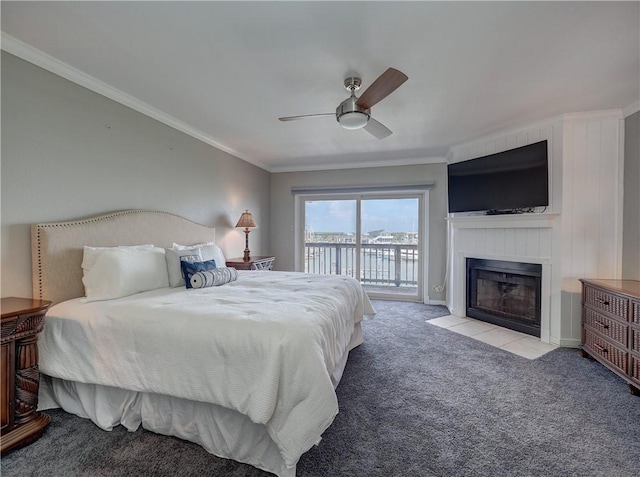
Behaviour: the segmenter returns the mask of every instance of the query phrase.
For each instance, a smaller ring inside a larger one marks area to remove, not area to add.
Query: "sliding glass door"
[[[423,244],[424,195],[370,194],[360,194],[352,196],[335,196],[305,197],[302,202],[304,221],[304,239],[301,247],[303,270],[308,273],[337,274],[352,276],[360,281],[370,296],[378,298],[416,300],[422,300],[423,263],[424,257],[420,252]]]

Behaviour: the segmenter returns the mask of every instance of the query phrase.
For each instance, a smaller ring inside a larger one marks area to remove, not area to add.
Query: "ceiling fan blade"
[[[330,116],[334,116],[335,118],[336,113],[321,113],[317,114],[313,114],[303,115],[293,116],[283,117],[277,118],[281,121],[289,121],[307,118],[314,117]]]
[[[357,105],[365,109],[369,109],[390,94],[406,81],[408,78],[405,74],[393,68],[388,68],[385,72],[376,79],[360,97],[356,102]]]
[[[367,124],[364,128],[365,130],[374,136],[379,139],[383,139],[387,137],[392,134],[392,131],[382,124],[374,119],[370,118]]]

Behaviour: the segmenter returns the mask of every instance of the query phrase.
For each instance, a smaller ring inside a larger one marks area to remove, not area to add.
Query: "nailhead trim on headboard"
[[[41,244],[40,227],[37,227],[37,256],[38,278],[38,295],[36,298],[42,300],[42,272],[41,249]]]

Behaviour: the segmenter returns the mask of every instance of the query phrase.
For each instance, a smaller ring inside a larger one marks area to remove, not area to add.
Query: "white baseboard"
[[[559,340],[558,341],[560,347],[573,348],[580,348],[581,344],[581,341],[576,339],[566,339],[562,340],[563,339]]]

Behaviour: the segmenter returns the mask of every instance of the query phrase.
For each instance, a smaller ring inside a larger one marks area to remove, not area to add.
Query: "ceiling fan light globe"
[[[350,130],[354,130],[362,128],[368,123],[370,116],[364,112],[356,111],[344,113],[337,118],[341,126],[346,129]]]

